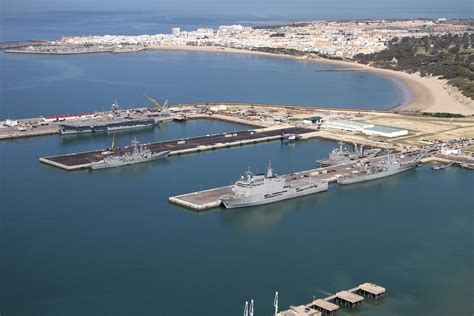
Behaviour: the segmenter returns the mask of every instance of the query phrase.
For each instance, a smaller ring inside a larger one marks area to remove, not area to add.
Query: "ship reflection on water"
[[[269,230],[277,228],[283,224],[286,217],[293,213],[297,212],[302,209],[310,208],[317,212],[319,206],[325,204],[329,197],[325,191],[314,195],[305,196],[297,198],[260,206],[226,210],[222,208],[222,223],[234,226],[244,231],[256,231]]]

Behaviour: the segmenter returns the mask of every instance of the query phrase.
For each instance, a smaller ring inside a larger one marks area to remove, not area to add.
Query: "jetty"
[[[212,189],[203,190],[185,194],[169,197],[169,202],[177,205],[183,207],[199,212],[219,207],[222,204],[220,198],[232,192],[232,186],[225,186]],[[383,159],[387,157],[386,155],[365,159],[356,160],[326,167],[311,169],[289,174],[282,176],[288,181],[295,180],[304,177],[309,177],[314,180],[325,181],[329,183],[333,183],[337,181],[337,178],[357,172],[357,166],[362,160],[366,162],[375,162]],[[416,152],[411,155],[404,155],[396,154],[395,157],[403,162],[409,161]]]
[[[275,316],[312,316],[335,315],[341,306],[343,306],[350,309],[359,307],[363,302],[365,298],[376,300],[383,299],[385,295],[386,289],[374,283],[363,283],[356,287],[346,290],[340,291],[333,295],[320,299],[313,299],[310,303],[296,306],[290,306],[287,310],[279,312],[277,303],[278,294],[275,295]]]
[[[297,137],[305,138],[305,135],[317,133],[314,129],[297,127],[291,127],[287,128],[269,128],[239,131],[188,138],[178,139],[152,143],[143,144],[153,152],[159,152],[165,150],[170,150],[170,156],[207,151],[259,143],[282,139],[286,133],[291,133],[297,135]],[[40,162],[65,170],[71,171],[90,168],[93,163],[97,163],[104,159],[104,155],[110,152],[110,149],[100,149],[100,150],[45,157],[39,158]],[[133,149],[130,147],[116,149],[121,154],[129,153]]]

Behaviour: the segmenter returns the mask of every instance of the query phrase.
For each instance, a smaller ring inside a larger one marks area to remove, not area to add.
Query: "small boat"
[[[460,166],[463,168],[471,170],[474,170],[474,163],[460,163]]]
[[[297,138],[295,134],[291,133],[292,134],[287,134],[283,135],[282,140],[283,143],[291,143],[295,142]]]
[[[188,118],[184,115],[179,115],[173,118],[173,120],[177,122],[185,122],[187,119]]]
[[[434,164],[432,167],[433,170],[439,170],[444,169],[454,164],[453,163],[452,161],[451,163],[447,164]]]

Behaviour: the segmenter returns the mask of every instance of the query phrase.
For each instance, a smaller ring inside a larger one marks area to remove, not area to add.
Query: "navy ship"
[[[328,190],[328,182],[315,180],[308,176],[302,176],[286,177],[273,175],[273,171],[270,164],[266,174],[260,174],[254,175],[250,170],[238,181],[234,184],[231,194],[220,198],[222,205],[226,208],[238,208],[266,204],[312,194]]]
[[[322,167],[326,167],[341,164],[346,163],[364,158],[372,158],[377,156],[382,150],[377,148],[373,149],[366,149],[365,151],[362,144],[358,149],[357,144],[354,144],[354,150],[350,151],[347,147],[343,147],[341,142],[339,148],[334,148],[329,155],[328,159],[321,160],[317,160],[316,163]]]
[[[154,125],[156,121],[152,118],[146,117],[132,118],[124,111],[119,110],[117,102],[113,102],[111,109],[111,114],[105,118],[101,118],[84,120],[79,120],[71,122],[65,122],[59,124],[61,135],[87,133],[95,133],[112,131],[126,129],[145,127]]]
[[[415,157],[409,160],[404,162],[400,159],[395,159],[393,155],[389,155],[378,162],[365,162],[361,161],[358,165],[357,170],[351,174],[338,178],[337,181],[338,184],[350,184],[363,182],[378,179],[385,177],[395,175],[407,171],[414,169],[420,162],[421,157]]]
[[[132,142],[131,151],[129,152],[121,152],[114,149],[114,144],[112,147],[112,151],[108,151],[104,152],[105,156],[103,160],[99,162],[91,164],[90,169],[100,169],[116,167],[135,164],[152,161],[165,158],[169,156],[171,150],[167,150],[158,152],[153,152],[148,148],[144,145],[141,145],[135,138]]]

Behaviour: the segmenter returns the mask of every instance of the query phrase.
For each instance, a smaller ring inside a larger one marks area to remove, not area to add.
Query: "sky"
[[[241,15],[267,18],[298,17],[305,18],[314,16],[318,17],[325,14],[334,15],[355,15],[360,16],[377,14],[383,17],[404,13],[411,15],[415,14],[421,17],[436,14],[444,14],[448,17],[474,17],[474,1],[470,0],[348,0],[218,0],[0,0],[2,14],[28,12],[81,10],[92,11],[152,11],[165,14],[197,14],[214,16],[215,15]]]

